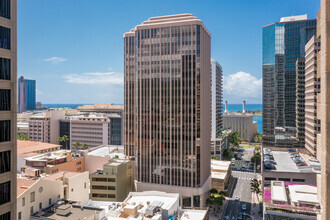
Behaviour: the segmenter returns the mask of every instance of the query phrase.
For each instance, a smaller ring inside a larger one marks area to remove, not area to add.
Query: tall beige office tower
[[[320,92],[320,78],[317,73],[317,54],[320,49],[320,44],[319,39],[314,36],[310,40],[305,47],[305,132],[304,136],[305,140],[305,146],[308,151],[316,157],[317,145],[317,134],[320,134],[320,121],[317,115],[317,97]]]
[[[17,31],[16,14],[16,0],[2,0],[0,3],[0,219],[3,220],[16,219],[16,161],[16,117],[17,111],[16,102],[17,68],[17,60],[16,35]]]
[[[321,219],[326,220],[330,219],[330,35],[330,0],[321,0],[321,7],[318,13],[317,20],[317,36],[320,40],[321,47],[320,51],[317,56],[317,73],[320,77],[320,93],[318,96],[317,116],[318,115],[321,123],[321,127],[320,142],[317,143],[317,157],[321,163],[321,175],[318,179],[318,192],[319,200],[321,203]]]
[[[135,183],[137,191],[158,190],[173,193],[179,193],[181,197],[181,204],[185,207],[200,207],[205,206],[206,195],[210,188],[210,149],[211,91],[210,84],[211,80],[210,45],[211,36],[201,20],[190,14],[179,14],[169,16],[153,17],[124,34],[125,110],[124,142],[126,153],[135,156]]]

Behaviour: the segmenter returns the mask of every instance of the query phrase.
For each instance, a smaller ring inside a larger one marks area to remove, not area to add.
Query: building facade
[[[20,113],[25,112],[29,110],[35,110],[36,108],[36,80],[29,79],[25,79],[22,75],[18,80],[18,112]]]
[[[39,114],[33,115],[29,117],[29,128],[28,135],[30,140],[33,141],[37,141],[41,142],[57,144],[57,137],[59,137],[60,133],[60,120],[64,119],[66,114],[65,110],[51,110],[50,112]]]
[[[301,147],[305,147],[305,57],[301,57],[297,59],[296,64],[296,135],[298,143],[297,146]]]
[[[213,59],[211,59],[211,103],[212,101],[211,108],[211,140],[216,139],[214,138],[219,138],[221,134],[221,129],[223,128],[222,107],[222,81],[223,83],[222,76],[222,68],[220,64],[216,61]]]
[[[317,116],[319,116],[320,122],[320,134],[317,134],[317,158],[321,163],[321,174],[318,179],[318,195],[321,205],[321,219],[323,220],[330,219],[330,165],[329,161],[330,155],[330,84],[330,60],[330,47],[328,44],[330,36],[329,37],[330,21],[330,0],[321,0],[321,7],[317,16],[317,37],[320,41],[320,50],[317,55],[317,74],[320,78],[320,94],[317,95]]]
[[[205,206],[206,195],[210,188],[210,152],[211,90],[210,85],[211,79],[210,34],[202,22],[191,14],[181,14],[168,16],[153,17],[124,34],[124,101],[125,105],[124,122],[124,138],[125,154],[134,155],[136,159],[135,174],[137,191],[156,190],[180,193],[183,205],[189,207]]]
[[[306,14],[301,16],[282,17],[280,21],[263,27],[263,145],[271,147],[295,147],[298,143],[296,135],[296,62],[299,57],[305,57],[305,45],[316,32],[316,19],[308,19]]]
[[[319,39],[313,36],[310,41],[306,44],[305,49],[305,146],[308,151],[316,157],[317,147],[317,136],[320,132],[320,121],[317,114],[317,96],[320,92],[320,78],[317,73],[317,54],[320,49],[320,43]]]
[[[252,141],[254,140],[254,138],[258,133],[257,126],[257,122],[253,120],[253,116],[251,115],[238,115],[235,114],[231,115],[223,115],[223,125],[225,129],[229,129],[233,132],[238,132],[243,140]]]
[[[132,161],[128,160],[123,160],[111,159],[108,163],[103,165],[103,169],[100,169],[90,175],[91,184],[90,185],[90,199],[97,201],[115,201],[120,202],[124,201],[127,196],[132,190]]]
[[[0,162],[0,219],[16,219],[16,156],[17,152],[16,145],[16,140],[17,100],[17,19],[17,14],[16,12],[17,0],[4,0],[0,2],[0,81]]]

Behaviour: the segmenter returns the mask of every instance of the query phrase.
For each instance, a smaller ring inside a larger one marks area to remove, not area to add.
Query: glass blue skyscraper
[[[263,142],[264,146],[287,147],[295,147],[299,145],[296,136],[296,62],[299,57],[305,57],[305,45],[316,32],[316,19],[308,19],[306,14],[301,16],[294,16],[281,18],[281,21],[263,27]]]
[[[26,79],[22,76],[18,79],[18,112],[21,113],[29,110],[33,110],[36,109],[36,80]]]

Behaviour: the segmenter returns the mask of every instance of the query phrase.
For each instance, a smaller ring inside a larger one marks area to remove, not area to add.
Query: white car
[[[237,195],[235,198],[235,201],[239,201],[239,197]]]
[[[309,158],[309,161],[314,162],[319,162],[317,159],[312,157],[313,158]]]

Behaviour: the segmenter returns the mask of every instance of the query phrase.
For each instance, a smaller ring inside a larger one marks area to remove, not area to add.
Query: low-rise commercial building
[[[264,148],[263,151],[263,158],[262,160],[263,164],[262,169],[262,182],[264,186],[269,186],[271,183],[271,181],[283,181],[300,184],[309,184],[316,185],[316,176],[320,171],[320,164],[317,162],[311,162],[304,156],[301,157],[300,162],[295,163],[294,158],[299,156],[292,156],[297,154],[291,154],[286,151],[271,151]]]
[[[270,186],[264,189],[264,196],[263,200],[264,208],[264,218],[262,218],[266,220],[281,219],[294,219],[298,220],[317,219],[317,215],[320,214],[320,206],[319,202],[317,198],[317,190],[316,186],[310,185],[305,185],[293,184],[288,182],[280,181],[271,181]]]
[[[32,168],[39,169],[42,173],[51,174],[56,173],[60,171],[81,172],[85,172],[85,159],[82,154],[77,153],[73,153],[70,151],[64,150],[60,150],[58,151],[52,152],[25,158],[26,163],[23,167],[22,165],[22,169],[23,173],[26,168]]]
[[[67,219],[74,220],[84,219],[89,220],[104,220],[105,218],[105,210],[101,208],[87,207],[82,207],[80,204],[70,203],[65,200],[61,200],[51,206],[44,209],[40,212],[34,214],[29,218],[32,220],[36,220],[40,219],[45,220],[63,220]]]
[[[132,161],[128,160],[114,159],[110,159],[108,163],[103,165],[103,169],[100,169],[90,175],[91,184],[90,185],[90,199],[98,201],[116,201],[121,202],[127,197],[128,193],[132,191]]]
[[[61,145],[52,144],[40,142],[30,141],[25,141],[17,140],[17,172],[21,172],[22,165],[23,167],[25,163],[25,158],[37,155],[55,151],[60,150]]]
[[[212,160],[211,161],[211,181],[212,187],[210,187],[218,190],[218,191],[222,191],[226,189],[226,185],[229,184],[229,181],[231,177],[231,163],[230,161]]]
[[[143,192],[131,192],[123,202],[105,202],[95,201],[89,200],[84,206],[84,208],[103,208],[105,211],[105,219],[110,220],[118,220],[131,219],[129,220],[148,219],[158,220],[165,219],[179,219],[186,220],[190,219],[207,220],[208,218],[208,209],[182,209],[179,204],[180,198],[179,194],[173,193],[168,193],[157,191],[145,191]]]

